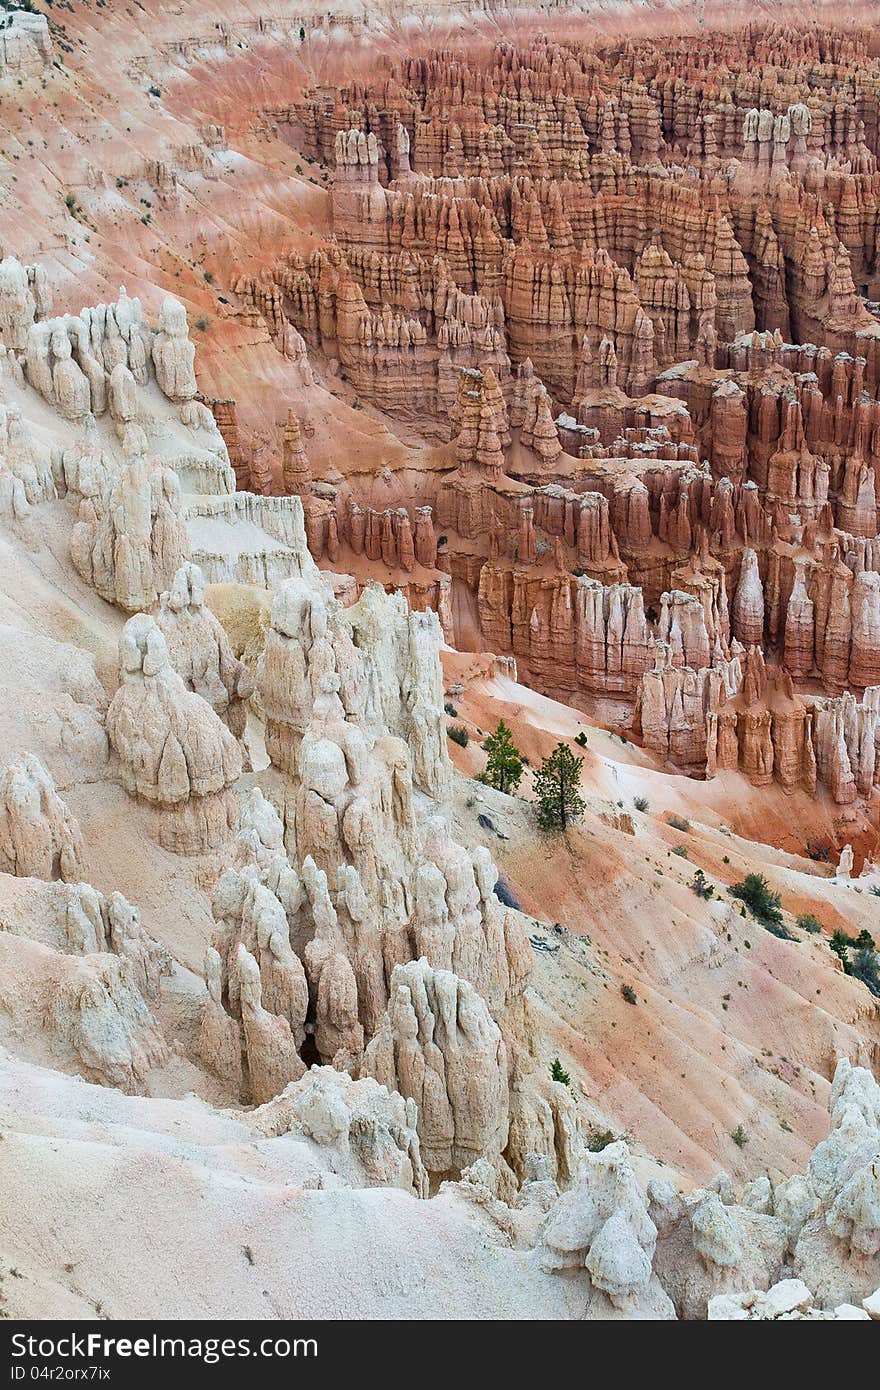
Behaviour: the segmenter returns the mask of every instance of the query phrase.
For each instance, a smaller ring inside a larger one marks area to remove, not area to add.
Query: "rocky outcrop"
[[[16,353],[24,351],[28,340],[28,331],[36,316],[45,317],[51,312],[51,293],[45,268],[40,265],[23,266],[14,256],[6,256],[0,263],[0,335],[6,348]]]
[[[861,1308],[849,1303],[827,1310],[816,1306],[812,1292],[800,1279],[783,1279],[767,1290],[751,1290],[745,1293],[718,1295],[709,1300],[707,1320],[866,1320],[875,1315],[870,1312],[868,1299],[862,1300]]]
[[[784,1317],[846,1318],[876,1316],[874,1290],[878,1274],[877,1207],[877,1107],[880,1090],[869,1071],[839,1060],[830,1095],[831,1133],[815,1148],[806,1176],[795,1175],[774,1184],[765,1176],[746,1184],[737,1200],[727,1173],[683,1196],[669,1181],[651,1180],[643,1193],[633,1174],[626,1143],[617,1141],[598,1154],[582,1153],[573,1185],[545,1206],[546,1216],[536,1233],[536,1255],[543,1268],[572,1275],[586,1269],[589,1293],[585,1317],[771,1318]],[[527,1181],[508,1218],[510,1230],[518,1230],[517,1209],[526,1205]]]
[[[553,1204],[538,1238],[537,1255],[542,1267],[551,1271],[587,1270],[591,1293],[587,1317],[654,1318],[665,1319],[675,1317],[673,1306],[652,1270],[658,1231],[649,1215],[648,1206],[632,1172],[627,1145],[621,1141],[609,1145],[599,1154],[582,1154],[580,1171],[572,1187]]]
[[[201,1039],[205,1062],[235,1089],[254,1085],[250,1055],[256,1045],[261,1088],[303,1065],[296,1054],[308,1034],[322,1059],[356,1073],[376,1051],[375,1037],[387,1027],[396,968],[420,953],[435,962],[445,976],[455,968],[475,1014],[472,1047],[487,1029],[497,1047],[501,1036],[492,1016],[516,1030],[527,958],[523,935],[492,891],[498,874],[484,850],[471,857],[451,840],[443,820],[428,822],[422,840],[413,813],[411,774],[404,745],[386,735],[372,748],[357,724],[346,721],[337,691],[338,676],[325,677],[300,746],[300,789],[282,797],[288,829],[259,791],[254,792],[239,818],[235,867],[222,876],[213,899],[216,931],[205,969],[210,994]],[[251,1032],[238,1036],[243,972],[255,969],[260,977],[260,999],[252,981]],[[507,1072],[503,1069],[506,1107]]]
[[[63,966],[57,961],[41,960],[38,967],[52,980],[47,1022],[57,1046],[68,1050],[76,1059],[85,1077],[132,1092],[141,1089],[152,1069],[163,1065],[169,1060],[169,1051],[153,1016],[123,963],[114,954],[99,954],[80,959],[66,958]]]
[[[8,767],[0,779],[0,872],[52,880],[59,878],[73,882],[81,877],[82,842],[78,824],[56,791],[52,778],[36,756],[27,753],[21,761]]]
[[[540,562],[562,540],[556,568],[642,588],[646,610],[680,587],[675,572],[700,554],[705,575],[716,561],[726,591],[717,603],[722,635],[777,656],[797,681],[819,674],[829,692],[872,684],[873,618],[860,593],[858,614],[847,612],[852,582],[833,572],[834,528],[851,538],[839,548],[849,571],[874,569],[878,354],[870,252],[876,157],[873,119],[823,80],[816,91],[799,56],[795,84],[769,98],[731,49],[731,90],[717,81],[698,93],[678,69],[685,55],[675,41],[649,37],[637,44],[638,57],[583,43],[522,43],[512,63],[502,47],[451,65],[448,53],[390,63],[356,94],[314,90],[278,119],[301,122],[310,151],[337,162],[332,202],[335,238],[306,257],[289,255],[246,288],[269,321],[293,319],[313,345],[338,356],[360,392],[394,414],[448,418],[456,465],[439,483],[434,514],[448,541],[443,562],[480,597],[483,637],[498,650],[513,649],[512,578],[485,567],[510,558],[545,571],[521,600],[540,630],[516,652],[531,678],[566,695],[581,687],[569,656],[565,588]],[[313,525],[328,556],[338,542],[323,514]],[[865,61],[861,36],[847,50],[843,65]],[[513,80],[524,107],[497,100]],[[779,57],[791,39],[774,35],[767,50]],[[381,525],[384,561],[396,522]],[[557,488],[572,495],[564,501],[538,495]],[[551,684],[553,661],[569,670]]]
[[[353,1161],[362,1171],[365,1186],[394,1187],[427,1197],[427,1177],[421,1160],[414,1103],[376,1084],[371,1078],[353,1079],[328,1067],[312,1067],[300,1081],[289,1084],[278,1098],[256,1111],[253,1118],[258,1131],[270,1137],[281,1134],[302,1135],[339,1159]]]
[[[107,712],[107,733],[119,760],[123,785],[129,794],[145,801],[154,813],[160,843],[180,853],[199,853],[224,843],[235,823],[235,798],[231,788],[241,772],[241,758],[237,743],[205,699],[189,691],[171,663],[165,638],[153,618],[140,614],[126,624],[119,643],[120,686]]]
[[[168,953],[142,926],[140,910],[131,904],[117,890],[105,896],[86,883],[79,882],[68,886],[64,912],[64,928],[69,949],[75,954],[89,955],[99,952],[111,952],[125,962],[130,976],[144,999],[151,1005],[159,1001],[161,978],[171,972],[171,961]]]
[[[470,855],[452,841],[444,819],[417,819],[414,783],[438,798],[448,778],[435,627],[379,591],[367,591],[355,606],[342,610],[316,578],[287,581],[276,596],[260,676],[260,697],[267,715],[267,748],[283,781],[268,787],[282,816],[256,791],[239,818],[234,867],[222,876],[214,898],[215,934],[205,965],[209,995],[202,1030],[203,1061],[241,1097],[262,1097],[299,1076],[306,1044],[337,1069],[372,1076],[420,1102],[418,1126],[424,1163],[434,1173],[456,1172],[488,1151],[510,1186],[509,1162],[519,1170],[527,1142],[569,1171],[577,1121],[533,1086],[524,1023],[523,985],[531,963],[517,914],[501,907],[493,889],[498,873],[485,850]],[[410,1022],[420,1016],[422,1062],[412,1056]],[[510,1048],[518,1058],[515,1105],[509,1095]]]
[[[39,75],[53,62],[54,50],[46,15],[30,10],[11,9],[4,13],[0,21],[0,76],[30,77]]]
[[[50,458],[45,450],[37,444],[17,405],[4,405],[0,402],[0,513],[6,522],[22,521],[29,516],[33,507],[56,498],[56,487]]]
[[[55,1062],[101,1084],[129,1091],[142,1091],[151,1072],[163,1068],[171,1055],[152,1009],[158,1002],[161,978],[171,970],[168,954],[143,928],[138,911],[119,892],[103,895],[86,883],[55,883],[19,878],[22,895],[6,892],[0,947],[4,984],[0,1013],[4,1028],[13,1027],[40,1056],[43,1048]]]
[[[109,479],[100,494],[80,503],[79,520],[71,533],[71,557],[79,573],[103,598],[130,613],[153,607],[161,593],[168,588],[187,555],[188,541],[181,514],[181,493],[176,475],[154,458],[139,456],[130,459],[115,478]]]
[[[415,786],[440,799],[449,783],[436,620],[408,612],[399,600],[369,589],[353,607],[343,610],[314,575],[286,582],[276,595],[259,681],[270,756],[276,770],[265,785],[278,811],[256,790],[240,814],[233,866],[220,878],[214,897],[215,932],[205,965],[208,994],[200,1044],[205,1063],[240,1098],[262,1098],[300,1075],[309,1051],[351,1076],[370,1075],[417,1102],[422,1160],[432,1173],[455,1173],[488,1152],[506,1188],[525,1167],[526,1149],[543,1152],[558,1172],[571,1171],[577,1119],[533,1077],[524,987],[531,965],[519,914],[502,907],[494,891],[498,873],[485,849],[470,854],[452,840],[444,818],[418,814]]]
[[[174,402],[189,401],[196,395],[197,387],[194,367],[195,347],[189,340],[186,313],[179,301],[169,297],[164,300],[159,314],[158,327],[152,346],[152,356],[158,385],[165,395]]]
[[[497,652],[512,651],[539,689],[563,693],[581,689],[596,693],[633,694],[649,664],[651,640],[640,589],[624,584],[605,585],[586,576],[572,577],[557,564],[555,573],[504,566],[490,561],[481,569],[478,596],[481,625],[487,644]]]
[[[659,1237],[654,1267],[681,1316],[704,1316],[708,1304],[711,1316],[741,1316],[734,1311],[746,1289],[770,1289],[757,1316],[775,1316],[815,1306],[833,1316],[839,1305],[859,1303],[873,1292],[878,1272],[877,1181],[877,1085],[869,1072],[842,1059],[838,1062],[830,1097],[831,1133],[814,1150],[807,1176],[789,1178],[775,1186],[765,1179],[748,1185],[737,1205],[711,1191],[694,1191],[683,1203],[655,1187],[649,1210],[656,1211]],[[788,1268],[804,1289],[782,1288],[775,1297],[772,1287]],[[747,1316],[751,1302],[740,1304]],[[701,1258],[695,1264],[691,1249]]]
[[[263,1008],[261,972],[257,963],[243,945],[238,945],[235,964],[238,977],[238,992],[251,1101],[260,1105],[282,1092],[289,1082],[303,1076],[306,1069],[298,1055],[295,1042],[288,1020],[283,1016]]]
[[[667,644],[658,644],[654,650],[654,667],[641,678],[633,716],[634,730],[642,736],[643,745],[677,766],[702,770],[706,764],[710,735],[717,712],[729,698],[735,697],[741,687],[742,673],[740,657],[735,657],[714,667],[695,668],[674,661],[672,650]]]
[[[368,589],[354,607],[345,609],[325,591],[304,581],[290,580],[278,590],[273,604],[272,621],[258,679],[259,694],[267,717],[267,749],[274,764],[289,773],[297,770],[299,750],[322,679],[335,673],[344,719],[362,720],[374,737],[385,729],[408,740],[416,784],[440,799],[444,794],[450,771],[442,714],[442,680],[438,654],[439,626],[433,613],[408,613],[402,600],[385,597],[379,589]]]
[[[387,1019],[365,1053],[363,1065],[367,1074],[416,1102],[422,1158],[429,1171],[440,1173],[462,1168],[481,1156],[498,1159],[508,1141],[507,1062],[502,1036],[475,988],[448,971],[432,969],[424,958],[395,968],[391,978]]]
[[[246,703],[254,692],[254,682],[250,670],[234,657],[222,625],[205,604],[205,582],[201,569],[187,562],[175,574],[169,590],[163,594],[156,616],[156,624],[164,637],[170,661],[187,688],[205,698],[238,740],[243,740],[247,717]]]
[[[756,787],[775,781],[787,792],[800,788],[812,794],[818,781],[826,786],[835,802],[844,806],[860,796],[869,797],[880,782],[880,765],[875,744],[880,708],[878,687],[868,687],[861,702],[848,692],[837,699],[796,696],[790,675],[776,667],[766,667],[759,649],[753,647],[743,660],[741,652],[710,667],[694,669],[671,661],[669,647],[658,643],[654,650],[655,667],[641,678],[632,722],[644,745],[672,763],[711,778],[724,769],[742,771]]]
[[[792,1248],[792,1272],[812,1289],[818,1303],[827,1306],[856,1301],[871,1295],[876,1287],[880,1250],[878,1134],[878,1086],[870,1072],[841,1059],[836,1068],[830,1099],[831,1132],[817,1147],[811,1157],[807,1179],[817,1200],[815,1210],[807,1209],[789,1241]]]
[[[651,1164],[598,1126],[632,1123],[631,1079],[657,1016],[650,981],[694,1002],[701,972],[737,957],[734,925],[675,870],[660,901],[675,908],[665,964],[663,935],[622,958],[640,974],[619,1005],[612,954],[593,944],[576,915],[545,930],[514,902],[483,844],[498,842],[519,893],[558,912],[551,850],[530,852],[534,883],[519,885],[528,805],[479,784],[455,789],[445,717],[473,731],[458,765],[475,773],[484,712],[500,697],[526,711],[517,735],[531,758],[575,726],[538,695],[531,702],[505,680],[516,664],[537,691],[555,695],[643,745],[609,761],[607,736],[588,759],[608,796],[632,795],[651,763],[803,792],[787,825],[778,795],[728,787],[761,832],[802,838],[814,791],[817,815],[848,841],[832,881],[820,867],[811,880],[829,932],[850,913],[862,920],[872,871],[852,872],[871,837],[880,709],[880,427],[877,244],[880,62],[862,29],[755,24],[744,34],[655,36],[644,29],[603,41],[572,26],[548,36],[427,49],[416,33],[378,58],[363,48],[355,80],[324,67],[320,87],[259,112],[245,159],[221,126],[186,131],[186,100],[175,93],[174,121],[162,118],[159,72],[185,64],[204,116],[258,71],[261,102],[289,88],[290,48],[324,25],[319,16],[220,19],[212,31],[182,37],[181,16],[164,11],[150,60],[121,48],[136,80],[131,91],[132,149],[150,111],[152,145],[120,171],[90,67],[75,56],[78,97],[95,108],[81,141],[61,58],[4,78],[31,112],[35,154],[14,150],[15,102],[5,158],[27,160],[27,208],[9,178],[7,212],[32,215],[34,241],[58,283],[107,284],[107,257],[157,247],[165,284],[180,284],[182,302],[144,290],[144,306],[160,306],[155,332],[138,299],[54,314],[44,267],[0,264],[0,505],[9,639],[9,758],[0,793],[0,1031],[13,1158],[0,1156],[27,1219],[14,1257],[38,1314],[45,1296],[79,1303],[89,1275],[40,1266],[40,1207],[19,1176],[33,1168],[41,1189],[65,1201],[71,1142],[117,1230],[147,1210],[179,1223],[149,1271],[184,1288],[188,1242],[204,1264],[204,1230],[187,1219],[181,1191],[225,1230],[222,1293],[195,1278],[197,1312],[265,1298],[285,1312],[333,1283],[333,1312],[370,1280],[387,1312],[419,1303],[420,1280],[442,1306],[490,1269],[496,1309],[591,1318],[821,1315],[877,1301],[877,1089],[868,1073],[843,1063],[831,1088],[832,1127],[806,1171],[780,1180],[813,1124],[832,1046],[869,1056],[873,1016],[862,980],[844,977],[821,942],[773,940],[747,929],[760,1009],[732,1002],[758,999],[754,979],[731,1002],[723,1063],[704,1035],[705,1065],[741,1071],[752,1140],[778,1166],[736,1191],[725,1175],[692,1190],[714,1128],[669,1112],[687,1139],[674,1185],[640,1180]],[[637,891],[654,835],[620,803],[593,820],[573,863],[579,894],[619,877],[621,894]],[[578,972],[600,1025],[627,1013],[625,1048],[590,1054],[546,1011]],[[198,391],[184,305],[212,304],[201,376],[237,396],[207,404]],[[64,145],[78,193],[53,190],[52,242],[41,227],[41,171]],[[79,882],[83,862],[110,865],[145,909]],[[48,1066],[150,1097],[148,1105],[69,1085]],[[34,746],[87,831],[88,854],[47,775],[21,751]],[[171,998],[158,998],[170,961],[145,924],[159,925],[175,955]],[[116,1122],[142,1158],[126,1188]],[[758,1122],[787,1087],[792,1127]],[[663,1037],[651,1077],[682,1076]],[[247,181],[254,205],[237,226],[233,183]],[[796,1054],[782,1057],[789,1007],[799,1014]],[[42,1127],[44,1097],[56,1093],[71,1110]],[[349,1281],[321,1278],[346,1244]],[[255,770],[239,779],[250,712]],[[108,169],[86,166],[88,140],[100,139]],[[642,837],[645,855],[620,851],[621,828]],[[184,259],[179,227],[203,209]],[[124,620],[119,681],[108,657]],[[95,1239],[94,1265],[107,1278],[107,1242]],[[395,440],[376,408],[407,423]]]

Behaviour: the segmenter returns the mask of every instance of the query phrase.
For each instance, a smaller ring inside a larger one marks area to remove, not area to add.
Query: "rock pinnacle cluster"
[[[453,10],[443,2],[329,12],[302,0],[256,16],[232,4],[50,5],[0,12],[0,1056],[0,1314],[15,1319],[880,1320],[880,81],[875,31],[860,9],[795,21],[781,6],[695,18],[653,6],[592,16],[573,6]],[[541,791],[561,748],[576,780],[571,820],[547,818]],[[489,754],[503,744],[517,773],[498,781]]]

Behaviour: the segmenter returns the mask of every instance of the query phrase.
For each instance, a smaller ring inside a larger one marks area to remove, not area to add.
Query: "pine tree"
[[[780,895],[773,892],[764,876],[756,873],[749,873],[742,881],[731,886],[729,894],[742,900],[755,918],[764,924],[781,925],[783,921]]]
[[[542,829],[565,830],[570,821],[581,817],[586,808],[578,790],[583,759],[577,758],[566,744],[560,742],[551,754],[544,760],[540,769],[535,773],[534,784],[537,801],[537,816]]]
[[[553,1080],[569,1087],[571,1082],[570,1074],[566,1072],[557,1055],[554,1059],[551,1065],[551,1076]]]
[[[849,955],[849,950],[855,943],[849,936],[840,929],[836,929],[833,933],[829,944],[831,950],[839,957],[845,974],[852,974],[852,967]]]
[[[523,774],[523,765],[520,753],[514,745],[511,731],[502,719],[495,731],[487,736],[483,746],[488,756],[485,770],[481,776],[480,780],[506,794],[512,794],[518,786]]]

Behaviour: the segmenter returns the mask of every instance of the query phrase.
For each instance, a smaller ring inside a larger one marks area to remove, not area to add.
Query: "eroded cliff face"
[[[880,1245],[876,1002],[828,948],[821,928],[870,933],[880,749],[880,592],[875,477],[880,448],[876,243],[880,76],[868,33],[766,25],[701,41],[572,33],[460,43],[359,44],[360,22],[305,13],[245,22],[220,8],[212,32],[185,6],[155,14],[148,44],[135,19],[13,15],[0,29],[0,84],[14,85],[34,133],[0,216],[0,630],[8,647],[0,789],[0,1089],[5,1116],[3,1240],[24,1273],[12,1312],[94,1311],[80,1289],[96,1287],[110,1316],[163,1316],[173,1280],[192,1315],[266,1314],[216,1245],[230,1221],[277,1270],[265,1276],[280,1314],[409,1315],[640,1317],[876,1317]],[[584,824],[554,842],[535,831],[530,768],[517,798],[480,786],[480,736],[504,715],[532,765],[561,737],[584,749]],[[162,1223],[147,1291],[79,1221],[106,1202],[131,1240],[160,1191]],[[785,898],[781,936],[743,919],[724,893],[755,859]],[[415,1250],[431,1249],[421,1292],[397,1278]],[[51,1228],[80,1253],[77,1278],[44,1235]],[[91,1158],[72,1202],[70,1145]],[[470,747],[447,744],[447,715],[471,731]],[[354,1268],[356,1293],[341,1307],[342,1263]],[[813,838],[838,869],[801,857]],[[342,55],[331,84],[319,56]],[[303,1201],[277,1211],[292,1182]],[[226,1283],[204,1274],[212,1251]]]
[[[869,296],[873,243],[844,244],[836,208],[810,214],[813,191],[873,179],[875,162],[863,113],[848,117],[814,91],[781,112],[747,103],[755,78],[733,59],[729,89],[703,85],[688,107],[669,83],[680,49],[653,42],[587,49],[539,42],[512,55],[500,47],[482,68],[434,54],[430,70],[392,64],[364,138],[355,98],[337,115],[314,101],[288,113],[321,151],[333,122],[337,172],[332,201],[338,266],[349,267],[356,222],[385,229],[387,252],[374,234],[359,290],[394,298],[394,273],[375,279],[379,263],[448,264],[459,290],[483,297],[514,370],[491,353],[467,363],[450,416],[457,468],[440,483],[436,520],[447,534],[444,560],[456,581],[476,591],[480,633],[487,646],[516,654],[521,672],[548,694],[629,697],[639,726],[645,673],[681,666],[690,670],[680,695],[666,677],[664,735],[648,732],[648,742],[685,768],[716,769],[714,710],[741,695],[733,663],[756,647],[779,663],[792,713],[770,709],[760,675],[746,684],[742,715],[728,707],[722,719],[722,765],[810,787],[818,774],[842,801],[851,778],[811,733],[825,706],[800,701],[784,682],[820,680],[828,694],[871,687],[873,650],[874,425],[877,321]],[[383,101],[395,109],[395,149],[417,149],[420,157],[382,169]],[[462,264],[432,239],[429,206],[473,247]],[[758,37],[759,62],[772,52],[810,41],[769,29]],[[428,135],[436,120],[435,81],[461,123]],[[511,88],[526,97],[536,134],[522,145],[523,104],[509,105]],[[492,247],[477,233],[473,201],[496,235]],[[491,160],[482,141],[491,130],[501,152]],[[685,174],[683,155],[701,171],[697,188]],[[520,317],[528,299],[534,333],[523,332]],[[775,258],[777,279],[770,304],[767,264]],[[826,235],[821,285],[816,249]],[[420,318],[431,334],[428,297]],[[851,132],[836,145],[831,126]]]
[[[879,76],[867,32],[852,28],[832,38],[771,22],[706,46],[679,38],[478,41],[468,50],[425,48],[405,57],[376,55],[358,68],[358,79],[296,90],[262,108],[267,150],[273,139],[292,141],[327,189],[309,246],[265,255],[229,279],[243,312],[262,324],[299,381],[316,387],[308,356],[321,363],[320,378],[361,410],[370,404],[404,437],[411,431],[451,446],[433,451],[416,484],[413,469],[366,470],[340,459],[328,470],[297,411],[236,466],[255,491],[294,493],[302,498],[311,553],[324,566],[389,578],[415,608],[437,610],[447,640],[516,656],[521,675],[545,693],[593,706],[618,702],[617,726],[639,729],[649,673],[685,667],[680,698],[667,676],[665,734],[647,732],[648,744],[684,768],[711,775],[718,763],[710,727],[723,702],[721,764],[783,785],[850,782],[828,759],[814,730],[823,707],[813,696],[870,691],[878,677],[872,576],[876,533],[878,343],[874,298]],[[765,699],[761,678],[743,695],[734,672],[754,646],[772,667],[771,684],[787,692],[791,675],[794,726]],[[266,53],[265,86],[280,98],[282,86]],[[847,95],[840,74],[859,71],[858,97]]]

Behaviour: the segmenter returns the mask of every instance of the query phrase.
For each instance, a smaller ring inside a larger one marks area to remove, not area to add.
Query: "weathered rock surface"
[[[281,1316],[859,1318],[877,1316],[879,1250],[874,920],[880,694],[880,283],[877,276],[880,68],[869,28],[767,20],[704,34],[651,17],[552,15],[496,40],[502,14],[437,42],[427,22],[377,14],[205,16],[187,0],[165,9],[3,17],[0,32],[7,171],[0,217],[0,587],[4,776],[0,781],[0,1227],[11,1268],[0,1298],[10,1316]],[[560,739],[582,749],[583,822],[536,837],[533,770]],[[482,782],[485,736],[503,714],[524,757],[517,797]],[[783,927],[739,915],[724,894],[753,868],[781,895]],[[830,1087],[831,1129],[809,1159]]]
[[[77,880],[81,875],[82,844],[79,826],[56,791],[52,779],[37,757],[28,753],[21,762],[7,767],[0,780],[0,872],[51,879]]]
[[[120,685],[107,713],[107,732],[118,757],[125,789],[155,809],[159,842],[182,853],[198,853],[218,846],[228,838],[235,819],[235,800],[232,788],[241,771],[241,755],[233,737],[205,699],[187,690],[170,660],[164,636],[152,617],[140,614],[126,623],[119,645]]]

